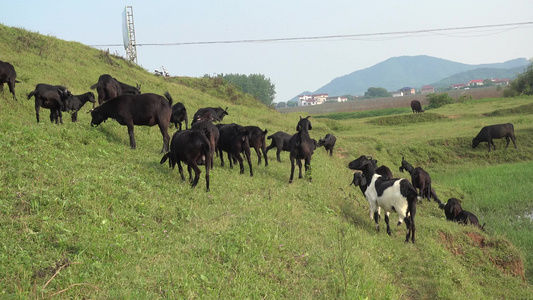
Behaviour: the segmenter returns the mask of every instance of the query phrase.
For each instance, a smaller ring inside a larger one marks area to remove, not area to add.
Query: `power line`
[[[337,35],[316,36],[302,37],[275,38],[267,39],[249,39],[237,40],[215,41],[178,42],[172,43],[138,43],[137,46],[175,46],[198,45],[223,44],[250,43],[284,42],[285,41],[301,41],[320,40],[343,39],[359,39],[378,36],[399,35],[408,35],[403,37],[409,37],[416,34],[425,33],[435,34],[446,31],[467,30],[493,28],[512,26],[517,26],[507,30],[513,30],[525,25],[532,25],[533,22],[521,22],[519,23],[496,24],[490,25],[484,25],[472,26],[429,29],[409,31],[384,32],[376,33],[365,33],[359,34]],[[88,45],[94,47],[113,47],[124,46],[121,44],[108,44],[104,45]]]

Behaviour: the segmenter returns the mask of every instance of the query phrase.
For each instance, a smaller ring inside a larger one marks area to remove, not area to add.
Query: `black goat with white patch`
[[[362,156],[357,159],[349,163],[348,168],[356,170],[360,170],[363,176],[358,184],[366,186],[365,195],[372,211],[374,211],[374,219],[376,228],[379,232],[379,210],[380,206],[386,212],[385,219],[387,226],[387,233],[391,236],[391,231],[389,223],[389,212],[397,212],[399,216],[398,226],[404,221],[407,227],[406,242],[410,240],[415,243],[415,226],[416,204],[419,198],[416,190],[407,179],[385,179],[380,175],[375,173],[375,169],[373,164],[367,156]]]

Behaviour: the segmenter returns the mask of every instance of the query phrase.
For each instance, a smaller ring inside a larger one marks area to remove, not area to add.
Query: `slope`
[[[257,103],[220,82],[193,78],[159,78],[119,58],[77,43],[66,42],[17,29],[0,26],[0,59],[13,62],[22,82],[16,86],[20,101],[13,101],[8,93],[0,93],[0,270],[0,292],[3,298],[76,298],[111,299],[198,298],[202,299],[285,298],[393,298],[527,298],[532,292],[524,265],[524,251],[514,246],[492,221],[486,232],[446,222],[441,211],[432,203],[420,203],[417,215],[417,244],[404,244],[405,227],[394,227],[392,237],[374,230],[366,202],[360,192],[348,186],[352,175],[346,163],[362,153],[372,155],[392,168],[402,154],[428,169],[435,178],[439,195],[459,195],[467,206],[473,205],[471,186],[461,187],[446,172],[462,170],[485,170],[491,167],[488,158],[494,159],[499,166],[518,165],[507,170],[531,170],[531,116],[504,112],[483,122],[508,119],[516,124],[521,146],[517,151],[493,151],[488,157],[485,151],[474,151],[464,143],[480,123],[465,108],[477,116],[497,109],[519,107],[532,99],[497,100],[463,104],[435,111],[451,118],[436,118],[426,122],[407,124],[408,113],[388,117],[403,120],[404,126],[379,125],[366,118],[341,121],[313,118],[311,136],[316,139],[330,132],[338,136],[338,144],[333,158],[317,148],[312,161],[312,183],[306,177],[288,185],[289,166],[287,153],[282,154],[283,163],[272,160],[268,167],[254,165],[254,176],[243,175],[217,162],[211,173],[211,192],[205,193],[203,178],[196,189],[181,181],[176,171],[159,164],[161,140],[158,128],[136,127],[137,150],[129,150],[126,128],[111,120],[96,128],[89,126],[90,116],[81,112],[78,123],[67,122],[59,126],[46,122],[36,124],[32,102],[23,98],[39,82],[67,85],[76,94],[87,91],[101,73],[108,73],[127,83],[139,82],[144,92],[169,92],[178,101],[184,102],[190,115],[200,106],[228,106],[229,114],[224,121],[267,128],[270,134],[279,130],[293,132],[299,116],[295,114],[282,115]],[[453,136],[441,129],[453,120],[458,122]],[[515,188],[510,191],[518,199],[530,192]],[[528,173],[513,182],[519,186],[532,175]],[[472,206],[479,216],[488,219],[489,215]],[[530,228],[517,221],[521,228]]]

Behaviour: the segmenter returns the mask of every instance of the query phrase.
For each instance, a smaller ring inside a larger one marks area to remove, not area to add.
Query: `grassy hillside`
[[[157,127],[135,127],[137,150],[130,150],[126,128],[111,120],[94,129],[90,125],[89,107],[84,107],[77,123],[55,125],[48,122],[36,123],[32,101],[24,98],[38,82],[67,85],[76,95],[85,92],[105,72],[129,84],[140,82],[143,92],[169,93],[187,107],[190,116],[202,106],[227,106],[229,114],[224,121],[267,128],[271,134],[279,130],[294,132],[299,113],[282,114],[261,105],[223,83],[204,79],[180,78],[163,79],[96,49],[0,25],[0,60],[12,62],[22,82],[16,86],[19,101],[13,101],[7,92],[0,93],[0,297],[4,298],[39,298],[144,299],[167,298],[178,299],[308,298],[431,299],[527,299],[533,294],[532,221],[526,216],[533,211],[530,179],[533,172],[533,116],[525,112],[533,98],[476,100],[444,107],[425,114],[398,113],[339,119],[312,117],[312,137],[316,139],[328,133],[336,134],[338,143],[332,158],[318,148],[312,159],[312,180],[298,179],[288,185],[290,166],[286,152],[279,164],[271,151],[269,167],[259,166],[253,153],[254,176],[241,175],[236,168],[221,167],[218,158],[211,174],[211,192],[206,193],[203,175],[196,190],[180,180],[178,172],[159,164],[162,138]],[[353,176],[346,163],[363,154],[371,155],[391,168],[396,176],[407,176],[397,171],[402,155],[414,165],[423,166],[433,177],[433,186],[443,201],[452,196],[461,199],[464,208],[476,214],[486,224],[486,232],[445,221],[443,213],[434,202],[420,202],[416,216],[417,244],[404,244],[405,226],[393,227],[392,237],[377,231],[368,216],[368,204],[359,190],[349,185]],[[470,141],[483,125],[513,121],[520,148],[503,150],[503,141],[496,141],[497,149],[489,154],[483,144],[471,150]]]

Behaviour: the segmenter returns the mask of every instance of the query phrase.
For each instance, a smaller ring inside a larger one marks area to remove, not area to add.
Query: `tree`
[[[517,75],[515,79],[511,81],[509,86],[504,92],[504,97],[512,97],[522,95],[533,95],[533,64],[532,62],[523,73]]]
[[[371,87],[366,91],[364,96],[368,98],[372,98],[389,97],[391,96],[391,92],[390,94],[385,88],[377,87]]]
[[[252,95],[267,106],[271,106],[275,97],[275,85],[271,83],[270,79],[261,74],[241,75],[243,74],[227,74],[222,76],[226,81],[233,84],[238,87],[244,92]]]

